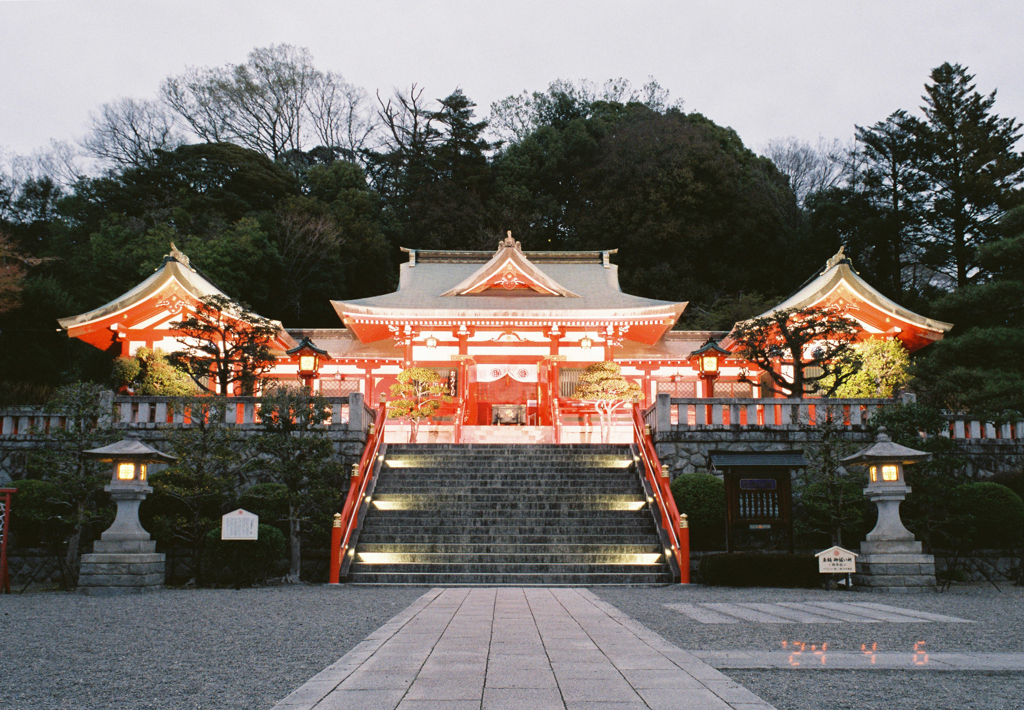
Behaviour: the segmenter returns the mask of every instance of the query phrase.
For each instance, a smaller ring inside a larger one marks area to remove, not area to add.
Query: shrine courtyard
[[[1024,587],[969,585],[934,594],[884,595],[811,590],[743,589],[675,585],[655,588],[440,588],[291,586],[239,590],[171,590],[117,598],[86,597],[69,593],[39,592],[0,597],[0,706],[6,710],[167,708],[171,709],[512,708],[528,710],[547,708],[638,708],[779,710],[1024,708]]]

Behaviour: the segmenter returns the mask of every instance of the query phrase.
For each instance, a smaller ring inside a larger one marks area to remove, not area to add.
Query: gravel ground
[[[107,599],[52,592],[0,596],[0,707],[4,710],[59,710],[154,709],[195,710],[266,709],[338,658],[425,592],[427,588],[380,588],[297,586],[241,590],[168,590],[158,594]],[[862,644],[877,644],[877,651],[913,652],[914,644],[923,641],[930,652],[1024,652],[1024,589],[1008,587],[1001,593],[989,587],[956,588],[944,594],[889,596],[803,590],[708,588],[696,585],[658,588],[594,588],[594,592],[684,649],[781,651],[782,642],[828,643],[830,651],[858,651]],[[782,710],[905,709],[1024,708],[1024,674],[933,671],[824,671],[727,671],[729,675]],[[872,601],[970,619],[973,624],[701,624],[663,607],[662,603],[826,600]]]
[[[891,595],[780,589],[745,589],[678,585],[670,587],[641,589],[595,588],[593,592],[684,649],[781,651],[784,643],[828,644],[829,651],[858,651],[875,643],[879,652],[904,652],[912,656],[915,643],[929,652],[1024,652],[1024,588],[1002,585],[1002,593],[987,585],[956,587],[942,594]],[[961,710],[965,708],[1024,709],[1024,673],[971,673],[923,670],[897,671],[794,670],[728,670],[724,672],[782,710],[882,710],[924,708],[931,710]],[[661,605],[668,603],[826,601],[868,601],[969,619],[976,623],[776,624],[702,624]]]
[[[4,710],[87,710],[128,709],[219,710],[268,708],[346,652],[425,592],[425,588],[329,588],[314,586],[293,586],[240,590],[178,590],[112,599],[53,592],[0,596],[0,707]]]

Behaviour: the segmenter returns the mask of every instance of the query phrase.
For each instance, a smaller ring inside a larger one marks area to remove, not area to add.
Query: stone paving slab
[[[765,652],[736,650],[738,651],[691,651],[692,654],[717,669],[758,669],[763,670],[786,669],[815,670],[905,670],[1019,672],[1024,671],[1024,653],[948,653],[844,652],[792,653],[783,651]]]
[[[703,624],[730,624],[749,622],[770,624],[815,623],[919,623],[975,623],[966,619],[870,602],[852,602],[840,603],[817,601],[813,602],[789,602],[767,603],[741,602],[727,603],[671,603],[662,605]]]
[[[333,664],[274,706],[276,710],[339,710],[348,709],[415,710],[473,708],[477,710],[719,710],[775,710],[771,705],[736,683],[691,652],[684,651],[583,588],[452,588],[431,590]]]

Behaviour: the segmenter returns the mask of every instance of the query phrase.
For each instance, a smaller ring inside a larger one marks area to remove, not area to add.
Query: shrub
[[[217,581],[233,578],[236,585],[249,584],[266,580],[274,571],[277,564],[285,557],[285,535],[273,526],[261,524],[258,527],[258,540],[222,540],[220,528],[212,530],[206,535],[204,562],[204,571],[207,578]]]
[[[700,550],[719,550],[724,548],[726,517],[724,483],[713,475],[706,473],[691,473],[679,476],[671,483],[671,491],[679,512],[688,515],[691,549]]]
[[[702,556],[698,570],[704,584],[716,586],[763,587],[792,587],[813,588],[820,587],[822,583],[822,575],[818,571],[817,561],[812,554],[782,554],[729,553]]]
[[[1024,538],[1024,500],[1008,487],[992,482],[972,482],[961,487],[959,491],[959,511],[972,530],[968,538],[972,546],[977,549],[1013,548],[1019,546]]]
[[[53,482],[38,480],[21,480],[16,483],[17,493],[12,497],[11,516],[9,528],[13,541],[20,547],[29,547],[59,544],[71,531],[71,527],[64,521],[62,514],[68,513],[68,507],[61,497],[60,490]]]
[[[273,525],[287,535],[287,523],[289,515],[288,502],[288,490],[284,484],[276,483],[258,483],[249,488],[238,498],[238,506],[259,516],[261,524]]]

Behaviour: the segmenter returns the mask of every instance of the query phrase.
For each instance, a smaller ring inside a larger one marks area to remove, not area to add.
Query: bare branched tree
[[[162,87],[163,98],[199,138],[210,142],[233,141],[276,159],[289,150],[302,150],[303,123],[307,120],[307,102],[320,74],[313,66],[311,53],[306,49],[283,44],[252,50],[245,64],[226,66],[222,68],[189,68],[182,76],[167,78]]]
[[[156,150],[172,150],[184,142],[182,135],[176,130],[176,117],[163,102],[123,97],[113,102],[104,104],[97,113],[90,116],[90,132],[81,142],[82,147],[93,156],[117,169],[142,167],[151,163]]]
[[[372,137],[378,125],[376,112],[372,106],[365,90],[346,82],[340,74],[329,72],[317,75],[307,103],[313,130],[319,143],[326,147],[340,149],[345,159],[355,162],[362,155],[364,150],[372,148]]]
[[[848,173],[850,149],[837,139],[830,142],[822,138],[815,146],[794,137],[770,140],[763,152],[790,181],[790,185],[801,207],[809,195],[842,184]]]
[[[277,212],[282,229],[279,245],[282,262],[282,274],[290,300],[286,305],[297,318],[301,317],[302,287],[321,266],[333,257],[344,243],[344,237],[337,222],[329,211],[301,198],[296,198],[283,205]]]

